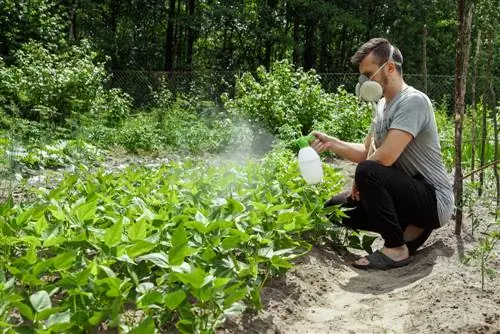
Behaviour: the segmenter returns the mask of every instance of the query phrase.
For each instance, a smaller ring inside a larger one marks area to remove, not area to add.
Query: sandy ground
[[[228,319],[219,333],[296,333],[300,334],[315,333],[500,333],[500,274],[492,280],[486,279],[485,290],[481,291],[481,275],[478,266],[464,266],[460,260],[477,242],[466,232],[470,229],[466,220],[461,239],[454,235],[454,221],[449,224],[435,231],[414,258],[411,264],[406,267],[382,271],[356,269],[349,263],[364,253],[354,252],[339,253],[327,247],[315,247],[309,254],[298,261],[295,268],[282,277],[270,280],[262,292],[264,309],[257,314],[248,312],[239,317]],[[500,272],[500,263],[497,259],[491,265],[495,271]],[[380,241],[373,248],[380,247]]]

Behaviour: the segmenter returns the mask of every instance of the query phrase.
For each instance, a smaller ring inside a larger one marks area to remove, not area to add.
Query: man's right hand
[[[316,139],[311,143],[311,147],[317,152],[320,153],[324,151],[331,150],[332,145],[335,139],[321,132],[315,131],[314,131],[310,133],[316,137]]]
[[[351,193],[350,196],[353,200],[359,201],[360,199],[360,194],[358,190],[355,182],[353,182],[352,187]]]

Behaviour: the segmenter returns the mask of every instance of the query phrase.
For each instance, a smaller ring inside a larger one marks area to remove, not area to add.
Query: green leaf
[[[83,202],[74,206],[72,209],[72,211],[75,216],[78,220],[83,222],[86,221],[90,220],[94,220],[97,206],[97,200],[93,200],[89,202]]]
[[[76,259],[76,251],[69,251],[60,254],[53,258],[51,260],[53,264],[55,269],[60,270],[66,270],[70,268],[72,266]]]
[[[149,291],[140,296],[137,300],[137,306],[140,308],[146,308],[151,305],[161,305],[162,302],[165,295],[157,291]]]
[[[172,266],[177,266],[183,263],[185,258],[186,257],[196,253],[196,249],[185,246],[178,246],[170,249],[169,252],[168,256],[169,262]]]
[[[182,290],[178,290],[170,293],[167,293],[165,297],[165,304],[168,308],[169,310],[173,310],[177,308],[186,298],[186,293]]]
[[[205,279],[206,274],[205,271],[199,268],[192,266],[191,267],[191,271],[186,273],[175,273],[175,274],[180,281],[186,284],[190,284],[193,288],[198,289],[202,287]]]
[[[96,285],[104,287],[104,291],[106,291],[106,296],[111,297],[119,297],[120,295],[120,285],[121,281],[119,278],[115,277],[106,277],[108,278],[101,279],[96,281]]]
[[[42,290],[35,293],[30,296],[30,301],[32,305],[36,312],[39,312],[45,309],[50,308],[51,308],[51,301],[49,296],[47,292],[43,290]]]
[[[107,229],[106,230],[103,240],[106,245],[110,248],[116,245],[121,242],[122,235],[123,231],[123,223],[121,219],[120,221]]]
[[[209,223],[209,221],[201,212],[197,211],[195,215],[195,221],[196,221],[203,224],[205,226],[207,226]]]
[[[143,240],[141,240],[134,242],[131,246],[126,247],[126,253],[129,257],[133,259],[142,254],[146,253],[150,251],[156,247],[156,244],[148,242]]]
[[[34,314],[30,306],[27,305],[21,302],[12,302],[12,305],[18,309],[21,314],[22,315],[27,319],[31,321],[35,320],[34,319]]]
[[[36,317],[38,321],[39,320],[43,320],[46,319],[51,316],[61,311],[65,310],[65,307],[52,307],[54,308],[49,308],[42,311],[38,313]],[[69,313],[69,310],[68,311]]]
[[[136,259],[138,261],[148,261],[153,263],[159,267],[164,268],[169,268],[169,261],[164,253],[152,253],[145,255],[141,256]]]
[[[141,220],[137,222],[130,225],[128,229],[128,235],[129,239],[134,241],[137,240],[144,240],[147,236],[147,231],[149,226],[150,228],[150,224],[145,220]]]
[[[175,231],[172,237],[171,242],[173,247],[186,245],[188,241],[187,234],[183,226],[181,224]]]
[[[130,330],[130,334],[154,334],[155,332],[155,325],[154,320],[150,317],[145,318],[140,324],[131,331]]]
[[[47,320],[46,326],[51,329],[56,325],[65,324],[69,324],[71,321],[71,314],[70,310],[66,310],[66,311],[58,313],[52,314]]]

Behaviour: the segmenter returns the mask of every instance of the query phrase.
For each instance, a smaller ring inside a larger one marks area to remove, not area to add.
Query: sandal
[[[408,265],[412,261],[412,257],[407,257],[409,258],[399,261],[393,260],[386,255],[381,252],[382,251],[377,250],[377,251],[371,254],[366,257],[369,263],[365,265],[360,265],[353,262],[353,266],[360,269],[375,269],[384,270],[401,267]]]

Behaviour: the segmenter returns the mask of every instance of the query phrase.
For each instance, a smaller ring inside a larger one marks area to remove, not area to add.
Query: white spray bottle
[[[302,176],[308,184],[316,184],[322,181],[323,175],[323,170],[321,161],[319,156],[317,152],[311,147],[309,145],[310,142],[316,139],[316,137],[312,135],[299,138],[296,142],[300,148],[298,155],[298,163],[300,171]]]

